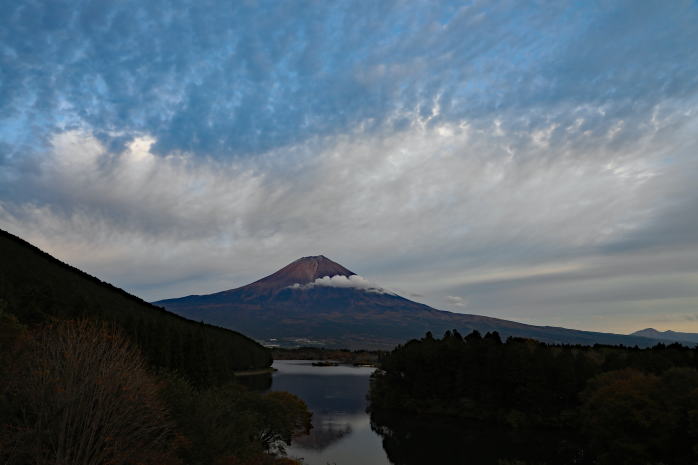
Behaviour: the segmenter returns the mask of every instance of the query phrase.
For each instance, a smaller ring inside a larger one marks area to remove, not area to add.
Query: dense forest
[[[284,456],[284,447],[297,435],[308,432],[311,414],[302,399],[284,392],[265,392],[244,387],[236,372],[268,368],[271,364],[271,352],[240,333],[187,320],[121,291],[55,259],[18,238],[0,230],[0,463],[7,465],[107,465],[277,465],[297,463]],[[270,386],[269,379],[246,385]]]
[[[185,319],[146,302],[64,263],[17,237],[0,229],[0,310],[15,316],[20,324],[32,328],[55,319],[73,319],[90,318],[117,324],[137,345],[152,365],[180,373],[196,385],[218,384],[234,380],[234,371],[268,367],[272,364],[271,352],[249,338],[237,332]]]
[[[384,427],[391,422],[379,420],[389,412],[409,413],[420,416],[449,416],[463,425],[475,423],[498,426],[503,431],[565,431],[575,447],[565,445],[569,461],[539,462],[534,463],[664,464],[694,464],[698,460],[698,349],[673,344],[644,349],[613,346],[566,346],[548,345],[532,340],[511,338],[503,342],[497,333],[480,334],[475,332],[463,337],[456,331],[448,331],[441,340],[428,333],[424,338],[401,345],[380,359],[380,368],[372,378],[370,398],[376,429]],[[400,438],[398,422],[389,438]]]

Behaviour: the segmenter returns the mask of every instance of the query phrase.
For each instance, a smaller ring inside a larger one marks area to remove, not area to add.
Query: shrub
[[[158,397],[158,385],[147,371],[145,362],[139,351],[118,331],[110,326],[85,320],[60,322],[48,325],[35,333],[10,371],[4,390],[5,403],[11,406],[5,414],[1,455],[8,463],[68,465],[72,464],[93,465],[159,464],[178,463],[168,452],[171,433],[166,410]]]

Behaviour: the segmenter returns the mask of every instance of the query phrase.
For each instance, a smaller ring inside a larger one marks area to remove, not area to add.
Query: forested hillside
[[[419,340],[412,340],[384,356],[372,381],[370,394],[371,408],[374,412],[389,411],[419,415],[446,415],[466,423],[478,422],[517,430],[554,429],[568,432],[579,452],[572,463],[627,464],[650,463],[680,464],[697,463],[698,451],[694,446],[698,440],[698,349],[673,344],[668,346],[662,344],[646,349],[611,346],[554,346],[527,339],[511,338],[503,342],[497,333],[480,334],[475,332],[463,337],[456,331],[448,331],[441,340],[429,335]],[[380,414],[375,419],[380,428]]]
[[[269,351],[249,338],[237,332],[185,319],[144,301],[56,259],[23,240],[0,229],[0,311],[14,315],[22,326],[33,327],[54,319],[66,319],[91,318],[116,323],[140,347],[150,364],[178,372],[196,384],[218,384],[232,380],[234,371],[269,367],[272,361]]]
[[[143,301],[55,259],[22,240],[0,230],[0,463],[11,465],[49,465],[77,463],[88,465],[285,465],[298,463],[285,457],[283,447],[310,428],[310,413],[302,400],[285,392],[255,392],[236,382],[235,371],[264,368],[271,364],[270,351],[240,333],[184,319]]]

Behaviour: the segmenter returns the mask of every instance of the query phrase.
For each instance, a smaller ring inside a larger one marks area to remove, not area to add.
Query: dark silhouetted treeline
[[[309,347],[302,347],[298,348],[272,348],[272,355],[274,360],[330,360],[348,364],[361,365],[374,365],[378,362],[379,356],[385,353],[384,351],[379,351],[339,349],[332,349]]]
[[[457,331],[449,332],[441,339],[435,339],[431,334],[398,347],[383,357],[371,383],[370,398],[372,411],[390,411],[426,415],[447,415],[468,422],[476,421],[516,429],[554,429],[572,432],[580,451],[575,463],[625,464],[640,463],[693,464],[698,460],[698,349],[673,344],[644,349],[613,346],[553,346],[531,340],[511,338],[504,343],[496,332],[481,336],[477,331],[463,337]]]
[[[217,385],[195,385],[178,374],[153,370],[141,353],[122,330],[113,325],[92,320],[63,320],[28,330],[9,314],[0,314],[0,461],[4,465],[60,465],[73,464],[96,465],[272,465],[298,464],[284,456],[284,447],[297,435],[306,433],[310,427],[311,414],[302,400],[289,393],[252,391],[236,383]]]
[[[249,338],[237,332],[185,319],[142,300],[59,261],[19,238],[0,230],[0,310],[15,316],[20,324],[33,328],[54,320],[87,318],[116,323],[140,348],[151,365],[180,373],[193,383],[204,385],[227,383],[234,379],[233,371],[263,368],[271,365],[272,359],[269,351]]]
[[[580,463],[580,446],[576,443],[577,435],[565,430],[532,428],[521,429],[505,428],[498,425],[466,420],[454,417],[434,416],[419,416],[413,414],[379,410],[371,413],[371,429],[382,437],[382,445],[391,464],[396,465],[452,464],[495,465],[568,465]]]

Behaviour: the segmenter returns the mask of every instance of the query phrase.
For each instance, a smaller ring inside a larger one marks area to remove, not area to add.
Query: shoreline
[[[278,370],[269,366],[268,368],[248,370],[237,371],[233,373],[235,377],[242,376],[251,376],[267,374],[271,374]]]

